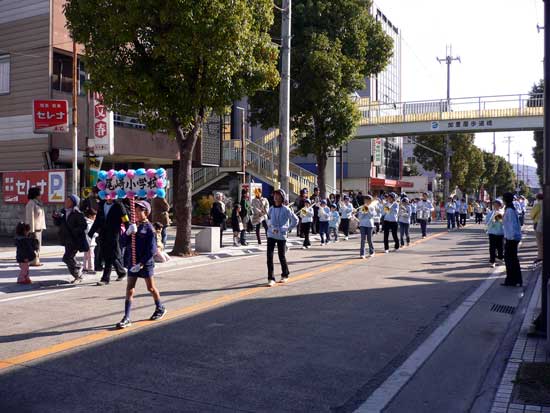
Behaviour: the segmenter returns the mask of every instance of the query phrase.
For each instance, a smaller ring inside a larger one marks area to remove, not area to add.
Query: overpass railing
[[[383,103],[361,99],[358,103],[361,114],[360,126],[370,125],[428,121],[447,120],[478,119],[508,117],[543,116],[543,94],[532,95],[520,94],[515,95],[486,96],[450,99],[448,103],[446,99],[392,103]]]

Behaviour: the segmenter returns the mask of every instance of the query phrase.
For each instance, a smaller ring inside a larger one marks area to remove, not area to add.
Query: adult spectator
[[[313,222],[311,228],[311,234],[318,234],[319,232],[319,213],[320,199],[321,201],[319,188],[315,187],[314,190],[313,194],[311,198],[311,201],[314,213]]]
[[[167,238],[167,228],[171,223],[169,215],[170,206],[165,198],[156,197],[152,199],[151,205],[152,209],[151,216],[151,222],[155,223],[157,222],[162,225],[161,233],[161,237],[163,248],[166,248]]]
[[[41,190],[37,187],[31,187],[28,191],[28,201],[25,207],[25,223],[30,226],[30,235],[37,240],[38,249],[35,251],[36,257],[30,264],[32,266],[39,266],[43,265],[40,261],[40,250],[42,243],[42,233],[46,228],[45,214],[41,200]]]
[[[543,260],[543,226],[542,222],[543,216],[543,193],[538,193],[532,209],[530,214],[533,222],[535,232],[537,248],[537,257],[535,260],[535,264]]]
[[[254,226],[258,244],[261,245],[260,226],[263,226],[267,236],[267,232],[268,228],[267,221],[268,216],[267,215],[269,208],[269,203],[267,199],[262,196],[262,192],[261,188],[256,188],[254,192],[255,196],[252,200],[251,203],[252,214],[251,219],[252,225]]]
[[[99,286],[108,285],[110,282],[110,276],[114,265],[118,277],[116,281],[120,281],[126,277],[126,272],[122,264],[122,257],[120,240],[121,230],[130,223],[127,212],[122,203],[110,199],[100,202],[97,215],[93,225],[88,234],[91,239],[95,233],[99,233],[98,238],[100,249],[100,253],[104,262],[104,266],[102,278],[97,284]]]
[[[242,188],[241,194],[240,207],[241,205],[240,215],[244,230],[240,232],[240,245],[244,246],[248,245],[246,238],[246,233],[251,225],[250,219],[252,212],[250,204],[250,195],[248,190]]]
[[[215,200],[211,209],[210,213],[212,220],[214,226],[218,226],[220,229],[220,248],[223,248],[223,233],[226,228],[226,223],[227,219],[226,208],[224,201],[224,195],[219,192],[215,194]]]
[[[503,200],[506,207],[503,219],[505,246],[504,256],[506,269],[506,278],[502,286],[522,286],[522,277],[520,264],[518,256],[518,245],[522,238],[521,231],[521,227],[519,217],[514,205],[514,195],[510,192],[503,194]]]

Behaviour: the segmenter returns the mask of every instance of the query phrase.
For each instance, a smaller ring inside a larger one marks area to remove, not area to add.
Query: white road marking
[[[26,298],[32,298],[45,295],[64,292],[67,291],[73,291],[71,290],[82,288],[80,287],[66,287],[66,288],[49,291],[38,293],[20,296],[2,299],[1,298],[0,303],[5,302],[18,300]]]
[[[501,270],[495,269],[487,279],[468,297],[449,316],[409,357],[400,367],[395,370],[391,376],[386,379],[356,411],[358,413],[372,413],[381,412],[394,398],[409,381],[470,310],[500,276]]]

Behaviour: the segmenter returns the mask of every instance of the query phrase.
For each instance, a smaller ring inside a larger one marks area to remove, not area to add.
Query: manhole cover
[[[497,304],[493,304],[490,311],[495,312],[509,314],[514,314],[516,309],[516,307],[514,306],[510,306]]]
[[[516,387],[515,392],[515,398],[525,404],[531,405],[550,406],[550,363],[522,363],[518,371],[515,383]]]

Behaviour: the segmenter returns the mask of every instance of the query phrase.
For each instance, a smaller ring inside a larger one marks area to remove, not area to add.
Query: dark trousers
[[[282,277],[288,277],[289,271],[286,259],[286,240],[280,240],[272,238],[267,238],[267,258],[268,276],[268,280],[275,280],[274,275],[274,266],[273,261],[275,245],[277,247],[279,260],[281,265],[282,273]]]
[[[101,249],[98,241],[96,241],[96,245],[94,248],[94,270],[97,271],[103,271],[103,259],[101,253]]]
[[[447,229],[454,229],[455,227],[455,214],[453,213],[447,213]]]
[[[383,227],[384,229],[384,246],[385,250],[389,250],[389,235],[390,231],[392,233],[392,237],[394,241],[394,246],[397,251],[400,247],[399,242],[398,233],[398,223],[396,222],[384,221]]]
[[[422,237],[426,237],[427,233],[427,220],[423,219],[419,219],[418,222],[420,225],[421,229]]]
[[[455,212],[454,216],[456,223],[457,228],[460,228],[461,227],[460,222],[460,214],[457,212]]]
[[[475,213],[475,220],[476,224],[481,224],[483,220],[483,214],[481,213]]]
[[[411,224],[399,222],[400,236],[400,242],[401,246],[403,246],[406,240],[407,246],[410,242],[409,229],[410,225]]]
[[[490,259],[490,263],[495,263],[495,258],[503,259],[504,237],[503,235],[488,234],[489,236],[489,247]]]
[[[466,213],[460,213],[460,223],[463,227],[464,226],[466,225],[467,215]]]
[[[108,251],[103,247],[102,252],[104,259],[104,268],[103,275],[100,281],[109,282],[113,266],[116,272],[119,277],[122,277],[126,275],[126,272],[122,264],[122,259],[120,247],[119,247],[118,243]]]
[[[518,256],[518,247],[519,241],[511,240],[505,240],[504,255],[506,270],[506,275],[505,284],[509,285],[513,285],[522,284],[522,277],[520,264]]]
[[[319,232],[319,219],[318,212],[319,208],[317,207],[313,207],[314,213],[313,221],[311,227],[311,233],[314,234],[318,234]]]
[[[350,219],[348,218],[342,218],[341,221],[341,225],[342,231],[346,237],[349,236]]]
[[[362,227],[361,225],[360,230],[361,237],[360,246],[360,256],[364,256],[365,254],[365,241],[367,241],[369,248],[369,253],[371,256],[374,252],[374,247],[372,239],[373,228],[371,227]]]
[[[417,223],[417,213],[415,212],[413,213],[411,213],[411,224],[413,225]]]
[[[167,236],[167,225],[163,225],[161,231],[161,238],[163,245],[164,248],[166,248],[168,234]]]
[[[524,224],[525,216],[525,212],[524,214],[523,212],[519,214],[519,218],[520,226],[523,226]]]
[[[78,249],[74,247],[69,245],[65,245],[65,252],[63,256],[62,261],[66,264],[69,271],[72,276],[76,278],[79,276],[79,272],[81,267],[79,263],[75,259],[76,254],[78,253]]]
[[[268,227],[266,220],[263,220],[263,221],[255,226],[255,230],[258,243],[259,244],[261,244],[260,228],[262,225],[264,229],[267,237],[267,233]]]
[[[329,224],[328,220],[323,222],[319,222],[319,232],[321,239],[321,243],[324,243],[330,241],[329,228]]]
[[[374,234],[376,234],[380,232],[380,224],[381,223],[378,222],[374,223],[375,227],[375,229],[373,231]]]
[[[306,223],[302,222],[301,227],[301,231],[304,236],[303,246],[306,247],[310,246],[311,245],[309,237],[311,227],[311,223],[309,222]]]

